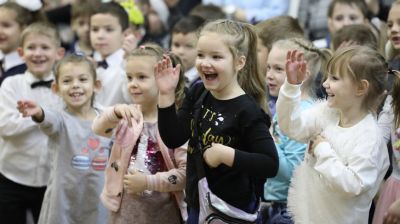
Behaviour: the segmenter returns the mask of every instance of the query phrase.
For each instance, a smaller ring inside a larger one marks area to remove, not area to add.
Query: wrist
[[[40,123],[44,120],[44,112],[42,108],[41,107],[39,112],[32,116],[32,120],[35,122]]]
[[[122,116],[121,115],[117,113],[116,109],[117,105],[115,106],[114,106],[113,110],[114,114],[118,119],[122,119]]]

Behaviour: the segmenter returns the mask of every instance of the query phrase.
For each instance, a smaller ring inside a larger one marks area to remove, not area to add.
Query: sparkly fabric
[[[122,198],[121,206],[118,212],[111,212],[109,221],[108,223],[118,224],[123,223],[154,224],[152,223],[175,224],[180,223],[180,212],[176,202],[172,194],[164,192],[153,192],[147,190],[141,194],[130,195],[124,190]],[[157,123],[144,123],[143,130],[138,142],[132,152],[131,161],[127,170],[135,169],[147,174],[167,171],[162,155],[157,143],[156,132],[157,134]]]

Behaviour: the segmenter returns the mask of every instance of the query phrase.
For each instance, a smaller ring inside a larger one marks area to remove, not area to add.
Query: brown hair
[[[302,85],[302,89],[308,92],[308,95],[313,98],[316,98],[315,88],[314,84],[315,84],[318,73],[320,72],[324,75],[326,71],[325,70],[327,63],[331,57],[331,52],[327,49],[320,49],[316,47],[309,41],[303,38],[291,38],[284,40],[280,40],[274,43],[273,46],[279,48],[279,49],[296,50],[304,54],[304,58],[307,62],[307,67],[310,73],[309,77]]]
[[[72,4],[71,9],[71,22],[79,17],[89,17],[96,12],[101,3],[101,1],[99,0],[88,0],[86,1],[76,1]]]
[[[260,74],[257,62],[257,35],[252,25],[247,23],[229,20],[218,20],[207,23],[200,32],[200,36],[207,32],[214,32],[223,35],[226,45],[229,49],[235,60],[241,56],[246,56],[246,61],[244,66],[238,73],[238,82],[245,92],[251,96],[252,96],[265,112],[269,113],[266,101],[266,87],[265,78]]]
[[[221,7],[211,4],[206,5],[200,4],[196,6],[189,12],[189,15],[199,16],[200,17],[207,21],[213,21],[219,19],[224,19],[226,18],[226,14],[223,11]]]
[[[388,73],[395,76],[393,80],[392,99],[393,97],[392,104],[393,105],[391,105],[393,109],[395,126],[397,129],[400,125],[400,94],[399,96],[400,90],[400,72],[398,71],[392,71]]]
[[[365,2],[364,0],[332,0],[330,4],[329,5],[327,14],[329,18],[332,18],[334,9],[337,4],[341,4],[348,5],[352,7],[354,6],[360,10],[364,17],[364,18],[368,18],[368,7]]]
[[[48,37],[52,40],[53,40],[56,47],[61,47],[61,40],[56,28],[53,24],[46,22],[35,22],[24,29],[21,35],[20,42],[19,46],[20,45],[22,48],[28,35],[34,34],[39,35],[43,35]]]
[[[163,55],[167,53],[162,47],[156,44],[152,43],[144,43],[146,44],[140,46],[129,53],[127,55],[125,59],[125,63],[126,62],[132,57],[141,56],[148,56],[155,57],[157,62],[163,59]],[[184,91],[185,86],[184,71],[182,66],[181,65],[178,84],[175,90],[175,103],[178,108],[182,105],[183,100],[185,96]],[[174,67],[179,64],[183,65],[182,64],[179,58],[175,55],[171,53],[168,53]]]
[[[385,92],[387,79],[387,64],[384,57],[375,50],[364,46],[349,46],[351,47],[340,48],[333,54],[332,58],[328,61],[327,68],[327,73],[338,75],[342,77],[346,75],[350,77],[354,84],[357,84],[366,79],[369,83],[368,91],[362,103],[363,108],[370,110],[375,112],[376,108],[375,108],[380,102],[382,94]]]
[[[340,45],[341,44],[346,41],[351,41],[359,45],[367,46],[373,49],[377,49],[377,40],[375,36],[368,26],[367,26],[363,24],[351,24],[353,25],[348,25],[343,27],[339,30],[333,34],[332,41],[332,45],[334,50],[336,50]]]
[[[15,17],[16,22],[20,25],[21,30],[23,29],[30,24],[34,23],[35,22],[46,22],[47,20],[46,16],[42,10],[32,11],[29,10],[25,8],[14,2],[7,2],[5,3],[0,5],[0,8],[3,8],[14,11],[16,14],[16,19]]]
[[[266,46],[270,51],[274,42],[282,39],[291,38],[296,38],[294,37],[300,38],[304,37],[304,31],[301,27],[297,19],[289,16],[278,16],[270,19],[265,20],[256,24],[255,27],[256,31],[264,46]]]

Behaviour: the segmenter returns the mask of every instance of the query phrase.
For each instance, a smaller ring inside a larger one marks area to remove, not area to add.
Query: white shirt
[[[185,74],[184,74],[187,79],[188,82],[185,83],[186,87],[190,87],[190,86],[199,76],[197,69],[194,67],[191,68],[191,69],[185,72]]]
[[[124,69],[124,52],[121,48],[105,59],[108,65],[107,70],[101,67],[97,68],[97,78],[101,81],[102,87],[100,91],[96,94],[95,99],[96,102],[105,107],[114,105],[120,103],[132,103],[129,95],[127,89],[127,82],[126,73]],[[103,60],[98,52],[95,52],[94,57],[95,61],[101,61]]]
[[[17,51],[14,51],[8,54],[5,54],[3,60],[3,67],[4,71],[8,71],[10,69],[14,67],[25,63],[19,55]]]
[[[288,202],[289,211],[292,212],[295,223],[315,224],[320,223],[363,224],[368,223],[368,218],[371,202],[376,193],[389,165],[389,159],[385,142],[375,119],[371,113],[367,115],[359,122],[350,128],[344,128],[339,126],[340,115],[338,110],[328,107],[327,102],[321,102],[308,110],[300,111],[300,85],[291,85],[286,81],[280,91],[277,103],[277,108],[279,127],[290,137],[305,142],[316,135],[321,134],[326,138],[327,142],[320,143],[314,150],[314,158],[307,153],[304,160],[294,172],[289,191]]]
[[[34,187],[39,187],[47,185],[50,172],[50,167],[49,150],[47,145],[48,137],[41,132],[38,126],[30,117],[26,118],[22,117],[16,107],[17,101],[22,99],[35,101],[43,107],[47,107],[56,109],[61,107],[61,102],[60,98],[53,93],[50,88],[40,87],[32,89],[29,85],[38,79],[26,70],[25,74],[13,76],[8,78],[4,81],[0,90],[0,136],[1,140],[0,151],[0,173],[9,179],[17,183]],[[52,74],[45,79],[47,80],[54,79]]]

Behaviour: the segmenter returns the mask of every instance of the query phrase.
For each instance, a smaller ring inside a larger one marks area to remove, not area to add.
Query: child
[[[257,58],[261,74],[266,76],[268,55],[272,47],[273,43],[277,41],[282,39],[293,38],[301,38],[304,36],[304,32],[297,20],[289,16],[279,16],[257,23],[255,26],[258,35],[257,42],[258,40],[257,49]],[[268,102],[269,110],[272,116],[275,114],[276,96],[268,95]]]
[[[48,24],[40,23],[34,23],[27,27],[21,35],[21,46],[18,51],[28,67],[27,71],[22,75],[13,76],[6,79],[0,89],[0,133],[2,144],[0,144],[0,212],[3,223],[25,223],[26,215],[26,210],[31,209],[36,223],[37,222],[44,194],[50,173],[50,167],[49,152],[47,143],[48,139],[46,135],[40,132],[37,124],[30,119],[22,118],[15,106],[16,102],[21,99],[33,100],[42,102],[44,107],[57,108],[62,105],[57,96],[51,92],[50,87],[53,80],[52,68],[56,61],[62,58],[64,53],[57,33],[54,27]]]
[[[394,223],[398,223],[400,219],[400,196],[398,192],[400,185],[400,174],[399,164],[400,157],[399,153],[400,133],[400,99],[398,95],[400,91],[400,75],[398,71],[394,71],[389,77],[389,80],[393,80],[390,84],[391,92],[391,96],[388,96],[383,107],[382,112],[379,117],[378,122],[383,131],[384,135],[386,141],[392,143],[392,162],[391,164],[393,168],[391,176],[386,181],[381,190],[380,194],[374,214],[373,223]],[[394,66],[397,62],[398,70],[400,67],[400,58],[399,60],[400,44],[399,40],[400,32],[400,1],[398,0],[393,3],[388,16],[388,28],[387,33],[390,42],[389,45],[390,49],[389,53],[389,66]]]
[[[93,125],[93,131],[109,138],[113,134],[111,130],[116,129],[114,133],[116,140],[112,149],[111,156],[106,169],[106,182],[101,197],[102,201],[111,212],[110,223],[169,223],[174,224],[181,223],[178,204],[181,208],[182,216],[186,220],[186,213],[183,201],[183,190],[185,182],[186,158],[186,149],[180,148],[171,150],[166,147],[158,134],[157,123],[157,109],[158,89],[155,82],[154,65],[161,59],[164,52],[161,47],[153,44],[146,44],[130,53],[125,60],[128,82],[128,89],[132,99],[137,105],[132,105],[119,104],[106,110],[101,116],[96,119]],[[183,97],[184,79],[181,71],[180,84],[175,93],[179,102]],[[134,113],[137,120],[131,119]]]
[[[389,164],[386,146],[376,122],[374,115],[379,98],[385,91],[385,86],[387,70],[385,59],[377,52],[367,47],[352,46],[347,48],[339,49],[328,62],[327,69],[327,80],[323,83],[328,95],[327,101],[315,105],[310,109],[303,111],[299,107],[301,96],[300,85],[306,76],[307,65],[302,55],[296,51],[289,51],[287,55],[286,71],[287,79],[280,91],[277,103],[278,122],[283,132],[291,138],[304,142],[310,141],[308,150],[303,161],[294,172],[288,197],[288,207],[293,216],[295,223],[367,223],[369,210],[373,198],[377,192]]]
[[[201,81],[201,80],[194,66],[197,55],[196,44],[197,46],[197,30],[201,27],[204,22],[202,18],[195,16],[188,16],[180,19],[174,26],[172,30],[171,41],[171,51],[175,54],[180,57],[185,73],[186,87],[191,87],[195,83]]]
[[[344,26],[354,24],[362,24],[367,25],[369,24],[368,17],[368,9],[366,4],[364,0],[332,0],[328,8],[328,27],[330,35],[326,38],[317,40],[313,42],[317,47],[322,48],[330,48],[330,39],[334,33],[340,29]]]
[[[101,204],[99,198],[101,187],[104,183],[104,172],[107,162],[111,140],[97,136],[91,130],[92,122],[100,110],[92,105],[94,93],[100,89],[100,83],[96,78],[95,69],[91,61],[82,56],[71,54],[60,61],[55,68],[55,82],[53,89],[63,100],[65,104],[64,110],[57,112],[43,108],[31,100],[18,100],[18,108],[23,117],[31,117],[34,122],[39,123],[40,129],[50,138],[49,145],[54,150],[53,171],[44,198],[39,223],[58,223],[62,224],[77,223],[106,223],[107,217],[107,211]]]
[[[126,80],[125,73],[123,69],[123,61],[124,53],[122,46],[124,38],[129,32],[129,19],[126,10],[117,3],[113,2],[101,4],[99,8],[90,18],[90,37],[92,46],[96,52],[95,51],[94,58],[98,64],[97,72],[98,77],[102,84],[102,88],[96,96],[96,101],[103,106],[111,106],[120,103],[129,103],[130,101],[125,91]]]
[[[277,97],[286,77],[286,73],[285,69],[287,51],[291,48],[303,53],[307,64],[307,76],[302,86],[302,91],[300,107],[303,110],[310,108],[316,99],[314,83],[322,65],[325,65],[330,56],[329,52],[320,50],[304,39],[298,38],[292,38],[284,40],[280,40],[274,43],[268,57],[267,66],[267,83],[270,96]],[[290,219],[290,217],[286,210],[287,196],[293,170],[298,166],[303,159],[306,146],[306,144],[291,139],[282,132],[278,124],[277,115],[275,114],[272,120],[272,135],[275,141],[279,157],[279,169],[276,177],[268,179],[264,187],[264,196],[266,201],[272,202],[269,212],[267,223],[279,223],[278,220],[288,220],[284,223],[293,223]]]
[[[266,177],[272,177],[276,175],[278,164],[278,159],[273,140],[269,134],[269,117],[265,114],[266,110],[264,80],[258,72],[256,51],[257,45],[257,37],[252,25],[228,20],[218,20],[206,24],[200,32],[197,49],[196,67],[204,84],[200,84],[193,87],[184,101],[182,108],[176,114],[174,91],[178,82],[178,68],[173,68],[168,58],[163,59],[156,68],[156,79],[159,89],[158,113],[160,134],[168,147],[173,148],[183,144],[189,139],[186,196],[189,209],[188,224],[198,223],[199,207],[199,199],[197,185],[199,178],[197,174],[195,161],[197,150],[198,138],[192,135],[196,124],[201,141],[201,146],[207,151],[203,154],[205,172],[211,191],[231,205],[249,213],[256,213],[263,183]],[[194,105],[203,91],[208,91],[202,103],[197,123],[193,123]],[[173,132],[171,126],[177,127]]]
[[[73,53],[74,52],[82,52],[86,55],[93,55],[93,49],[90,43],[89,30],[89,25],[90,17],[98,6],[96,1],[89,1],[81,2],[75,1],[71,7],[71,26],[72,30],[75,34],[76,40],[72,42],[69,51]]]
[[[34,22],[44,20],[44,18],[40,11],[33,12],[26,9],[14,2],[7,2],[0,5],[0,33],[1,37],[0,44],[0,49],[4,56],[0,63],[0,86],[4,79],[10,76],[18,74],[23,74],[26,70],[27,67],[22,59],[18,54],[17,49],[19,46],[20,37],[22,32],[25,27]]]

